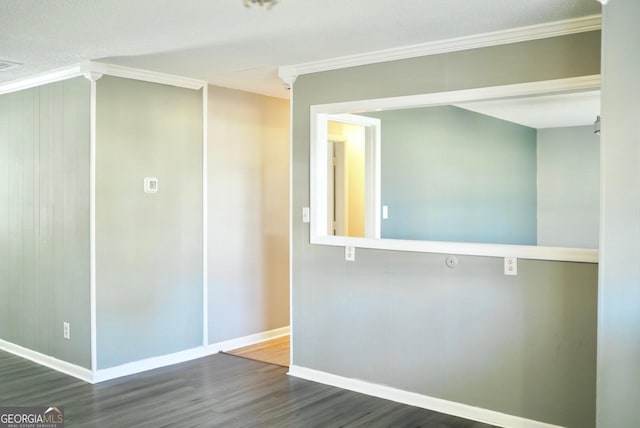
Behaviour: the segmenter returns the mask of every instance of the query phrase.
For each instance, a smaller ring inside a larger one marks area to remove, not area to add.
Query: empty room
[[[638,428],[640,423],[640,117],[639,2],[628,0],[556,0],[471,2],[467,0],[345,1],[278,0],[45,2],[8,0],[0,2],[0,249],[0,427],[98,427],[153,426],[231,427]]]

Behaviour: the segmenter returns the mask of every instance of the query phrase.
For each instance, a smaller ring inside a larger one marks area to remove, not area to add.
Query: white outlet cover
[[[513,257],[505,257],[504,262],[504,274],[507,275],[517,276],[517,258]]]
[[[345,260],[348,261],[355,261],[355,247],[351,246],[346,246],[345,249]]]
[[[145,177],[144,180],[144,192],[147,193],[157,193],[158,189],[158,179],[154,177]]]

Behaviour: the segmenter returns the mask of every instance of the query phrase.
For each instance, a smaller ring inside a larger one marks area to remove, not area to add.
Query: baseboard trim
[[[258,333],[234,339],[197,347],[165,355],[153,357],[95,371],[75,365],[24,347],[0,339],[0,349],[52,369],[72,376],[88,383],[94,384],[184,362],[208,356],[222,351],[226,351],[262,342],[289,334],[290,326]]]
[[[207,347],[200,346],[182,351],[132,362],[104,369],[96,370],[93,374],[92,383],[98,383],[148,371],[155,369],[189,361],[207,356],[216,352],[207,353]]]
[[[230,340],[197,347],[169,354],[132,362],[109,368],[96,370],[93,374],[92,383],[97,383],[168,366],[200,358],[215,354],[221,351],[225,351],[262,342],[274,338],[283,336],[289,334],[290,328],[287,326],[281,328],[250,335]]]
[[[243,347],[256,344],[290,334],[290,326],[286,326],[281,328],[271,330],[238,338],[220,342],[219,342],[208,347],[217,347],[217,351],[227,352],[228,351]]]
[[[333,386],[352,391],[434,411],[506,428],[563,428],[558,426],[519,417],[455,402],[427,396],[386,386],[363,381],[303,367],[291,365],[288,374],[295,377]]]
[[[41,365],[77,378],[83,381],[91,383],[92,381],[92,374],[91,370],[56,358],[21,346],[4,340],[0,340],[0,349],[31,361]]]

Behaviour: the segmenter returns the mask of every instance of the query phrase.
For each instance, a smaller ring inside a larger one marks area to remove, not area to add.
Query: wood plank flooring
[[[66,427],[243,427],[248,428],[279,427],[382,427],[491,428],[487,425],[396,403],[288,376],[286,368],[228,355],[220,354],[94,385],[89,384],[0,350],[0,406],[64,406]]]
[[[225,353],[277,365],[289,367],[290,359],[290,335],[280,337],[269,340],[253,345],[248,346],[225,352]]]

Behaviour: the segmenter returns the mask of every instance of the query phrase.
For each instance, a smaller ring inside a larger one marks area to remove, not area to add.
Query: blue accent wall
[[[397,110],[367,114],[382,119],[382,204],[389,206],[389,219],[383,220],[381,236],[387,238],[421,240],[535,245],[537,241],[537,189],[536,130],[453,106],[433,107]]]

